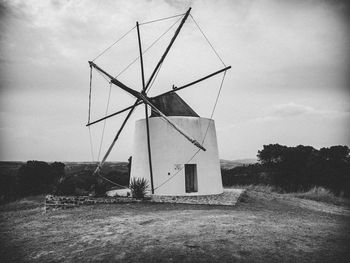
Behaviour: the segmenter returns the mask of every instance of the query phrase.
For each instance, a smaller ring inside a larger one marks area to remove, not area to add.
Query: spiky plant
[[[146,194],[149,187],[149,185],[148,180],[147,180],[144,178],[133,178],[130,183],[129,187],[131,191],[132,195],[132,197],[139,199],[140,199],[144,198]]]

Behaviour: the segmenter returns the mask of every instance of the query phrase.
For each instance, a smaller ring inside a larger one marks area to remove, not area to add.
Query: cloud
[[[269,115],[273,117],[279,117],[283,118],[296,116],[306,114],[314,114],[319,112],[313,108],[309,106],[301,105],[291,102],[291,103],[277,105],[273,106],[270,114]]]
[[[350,113],[345,110],[343,111],[327,109],[317,109],[313,107],[299,104],[293,102],[289,102],[289,103],[274,105],[269,108],[266,113],[261,117],[255,118],[250,121],[255,122],[263,122],[280,120],[284,120],[294,118],[299,118],[310,119],[315,117],[322,118],[336,118],[349,117]]]
[[[345,92],[349,53],[348,36],[343,18],[347,8],[342,1],[279,1],[275,0],[259,1],[203,0],[185,1],[141,0],[137,1],[115,0],[98,1],[90,0],[4,0],[0,1],[0,64],[1,68],[0,85],[1,90],[0,105],[2,127],[12,127],[17,130],[16,138],[26,138],[25,131],[34,139],[38,135],[68,146],[67,151],[58,150],[54,155],[59,159],[65,158],[68,151],[73,153],[72,159],[86,159],[84,144],[88,142],[88,133],[83,141],[80,135],[88,132],[84,126],[86,119],[88,87],[88,60],[93,58],[135,25],[135,21],[142,22],[183,13],[192,5],[192,14],[224,61],[233,67],[226,76],[225,83],[215,115],[216,123],[225,123],[221,128],[218,124],[218,137],[225,141],[232,137],[230,126],[235,123],[241,126],[241,135],[234,144],[237,149],[256,149],[256,145],[249,145],[244,138],[258,126],[262,126],[260,134],[269,138],[268,128],[275,129],[279,125],[284,127],[283,134],[294,136],[300,132],[296,125],[302,121],[310,131],[326,130],[316,138],[322,143],[326,138],[345,138],[341,136],[328,135],[335,130],[343,132],[342,117],[348,116],[344,109],[349,110],[349,93]],[[221,68],[214,54],[192,21],[188,19],[166,60],[152,90],[151,96],[168,89],[173,84],[185,84]],[[136,35],[133,31],[130,35],[96,61],[103,68],[112,73],[117,73],[138,55]],[[180,95],[202,116],[209,116],[222,76],[217,76],[190,89],[183,90]],[[141,28],[143,43],[146,47],[172,24],[172,19],[146,25]],[[149,75],[170,40],[174,30],[144,56],[146,76]],[[100,102],[92,105],[97,118],[105,112],[104,95],[108,95],[107,83],[100,84],[94,79],[94,102]],[[121,80],[132,87],[141,87],[139,64],[135,63]],[[124,95],[114,88],[111,104],[117,111],[124,101]],[[125,159],[130,152],[128,146],[117,149],[115,160]],[[8,130],[1,139],[5,141],[15,141],[15,135]],[[132,142],[133,123],[128,123],[130,131],[124,133],[128,142]],[[24,158],[19,151],[13,154],[15,160],[30,157],[30,146]],[[224,143],[219,151],[231,152],[232,145]],[[51,149],[40,145],[42,160]],[[257,144],[266,139],[253,134]],[[111,136],[120,123],[116,123],[110,131]],[[311,120],[318,123],[314,128],[310,127]],[[101,100],[97,99],[97,91],[101,93]],[[247,153],[233,158],[253,155]],[[121,148],[127,153],[119,154]],[[3,147],[11,151],[11,146]],[[288,125],[286,118],[292,123]]]

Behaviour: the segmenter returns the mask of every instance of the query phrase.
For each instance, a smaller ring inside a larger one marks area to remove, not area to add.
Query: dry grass
[[[320,210],[317,202],[290,197],[278,194],[248,190],[241,202],[235,207],[165,204],[126,204],[85,206],[67,210],[60,210],[43,213],[41,203],[32,199],[6,205],[0,207],[1,250],[0,262],[171,262],[349,262],[350,254],[348,247],[350,240],[350,233],[348,224],[350,213],[346,208],[323,203]]]
[[[329,203],[340,205],[344,205],[349,204],[349,200],[345,199],[347,198],[338,197],[333,193],[329,190],[325,188],[316,186],[314,187],[308,191],[304,192],[300,192],[292,193],[291,195],[295,197],[312,200]]]
[[[250,184],[252,185],[236,185],[228,187],[228,188],[239,189],[247,189],[247,190],[260,192],[267,193],[280,193],[283,191],[279,188],[271,185],[264,185],[262,184],[256,185]]]
[[[287,193],[283,192],[280,188],[274,186],[268,185],[236,185],[229,188],[237,188],[246,189],[252,191],[273,194],[281,194],[287,197],[293,197],[311,200],[328,203],[330,204],[350,206],[350,200],[346,198],[336,196],[334,193],[324,187],[316,186],[307,191],[302,191],[291,193]]]

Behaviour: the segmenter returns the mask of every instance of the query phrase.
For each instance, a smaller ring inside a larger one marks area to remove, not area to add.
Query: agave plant
[[[132,197],[140,199],[145,197],[146,194],[148,190],[149,186],[148,180],[147,180],[144,178],[133,178],[130,183],[129,187],[131,191],[132,195]]]

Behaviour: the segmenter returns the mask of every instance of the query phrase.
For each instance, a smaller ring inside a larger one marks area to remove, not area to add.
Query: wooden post
[[[146,121],[147,141],[148,151],[149,167],[150,171],[151,187],[151,191],[153,195],[154,193],[153,174],[152,164],[151,149],[150,136],[149,127],[148,110],[148,106],[145,102],[145,115]],[[139,48],[140,58],[141,71],[142,79],[142,94],[146,95],[146,90],[144,74],[143,58],[142,53],[142,48],[140,35],[139,24],[140,23],[136,22],[137,31]]]

